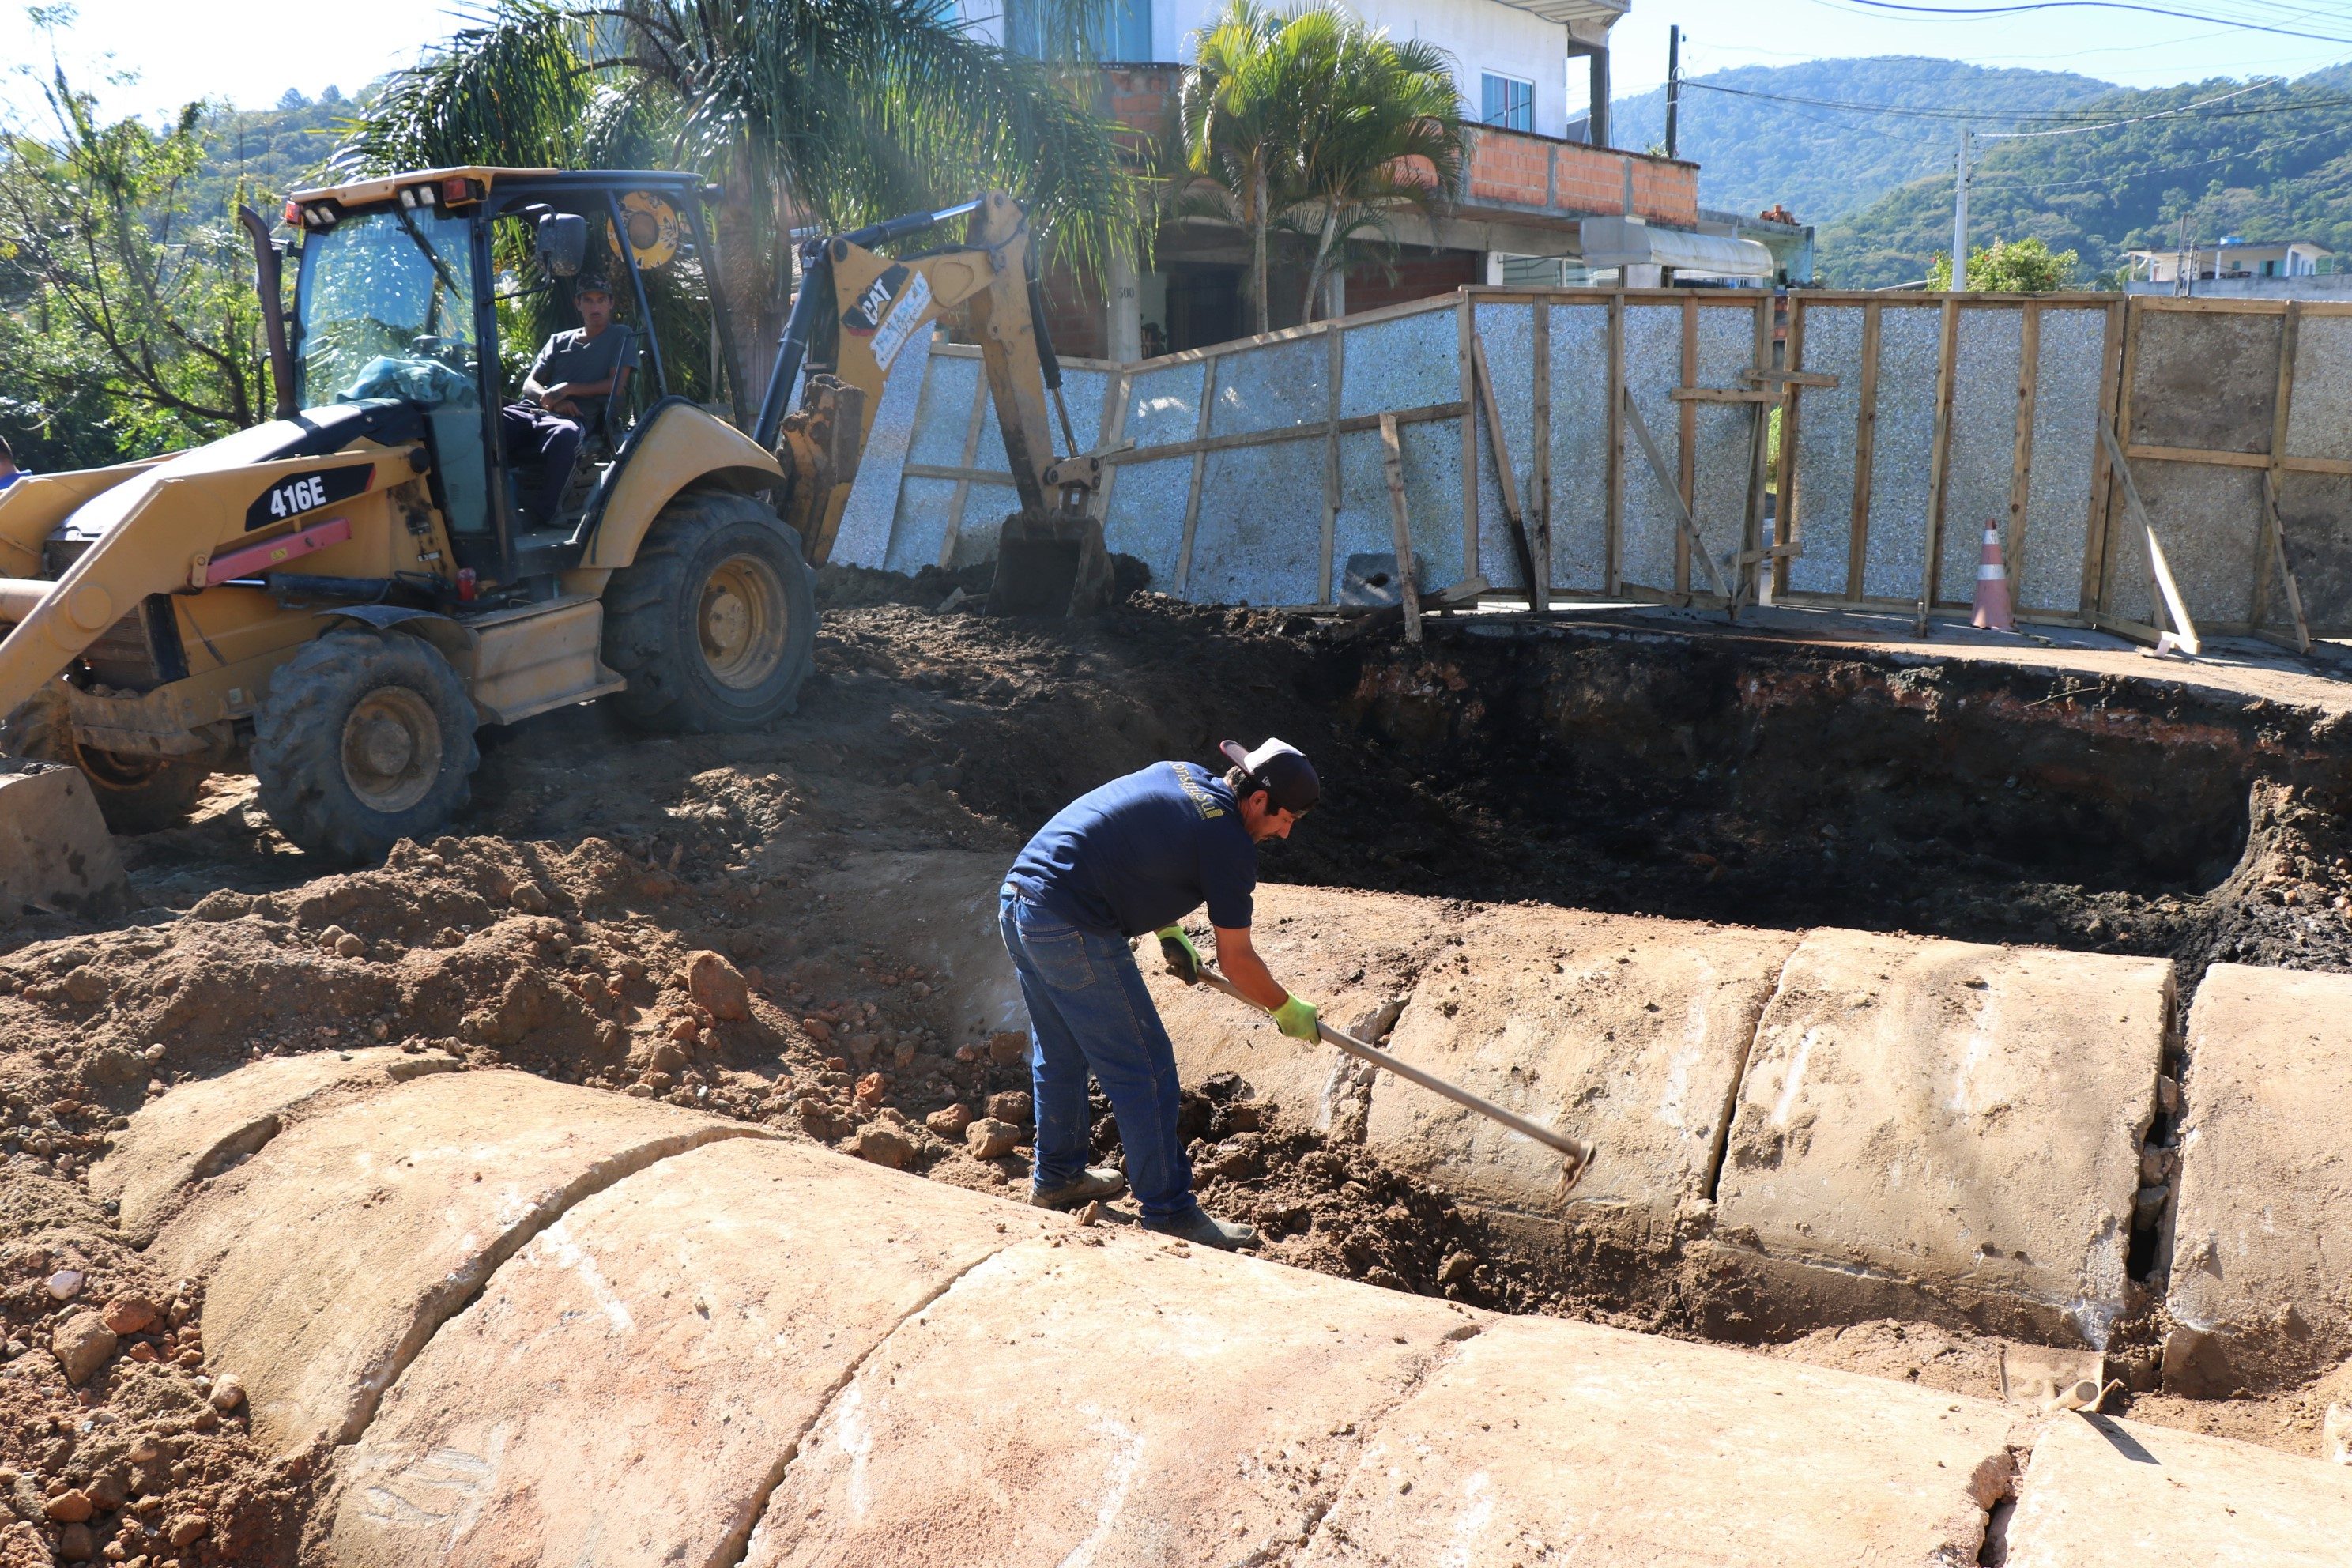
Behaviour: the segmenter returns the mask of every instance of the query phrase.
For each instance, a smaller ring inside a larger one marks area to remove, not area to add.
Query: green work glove
[[[1288,995],[1284,1003],[1274,1011],[1273,1016],[1280,1031],[1285,1035],[1311,1043],[1319,1042],[1319,1022],[1316,1006],[1295,995]]]
[[[1171,925],[1156,932],[1169,972],[1188,985],[1199,983],[1203,962],[1197,949],[1180,927]]]

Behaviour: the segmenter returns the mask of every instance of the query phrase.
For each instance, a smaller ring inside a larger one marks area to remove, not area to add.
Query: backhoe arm
[[[990,193],[967,206],[921,214],[814,244],[804,253],[803,280],[777,367],[777,383],[787,383],[820,336],[819,310],[834,314],[834,362],[827,373],[810,376],[800,411],[783,418],[780,385],[772,384],[759,435],[796,473],[790,516],[814,563],[828,558],[891,367],[907,345],[926,342],[932,322],[959,310],[978,341],[1013,482],[1024,512],[1044,515],[1058,492],[1093,488],[1094,464],[1057,458],[1047,405],[1048,382],[1058,384],[1058,367],[1033,310],[1029,229],[1019,204],[1003,193]],[[867,248],[968,211],[972,216],[965,247],[898,261]]]

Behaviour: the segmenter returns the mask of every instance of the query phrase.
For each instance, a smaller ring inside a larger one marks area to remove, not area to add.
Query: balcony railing
[[[1521,132],[1485,127],[1475,131],[1466,187],[1459,208],[1465,216],[1570,218],[1627,213],[1664,225],[1688,228],[1698,222],[1697,164]],[[1627,175],[1631,174],[1631,206],[1627,205]]]

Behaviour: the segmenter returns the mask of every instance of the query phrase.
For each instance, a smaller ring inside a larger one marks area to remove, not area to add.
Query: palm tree
[[[1314,321],[1318,298],[1358,235],[1376,235],[1392,249],[1395,242],[1389,216],[1405,208],[1429,213],[1458,195],[1465,168],[1466,139],[1461,104],[1445,52],[1421,39],[1400,42],[1348,17],[1334,54],[1331,86],[1300,132],[1292,226],[1313,237],[1315,249],[1302,299],[1301,321]]]
[[[681,164],[706,173],[726,189],[715,219],[721,285],[735,314],[734,395],[745,399],[745,374],[761,375],[790,304],[792,230],[814,225],[830,232],[997,187],[1014,192],[1063,264],[1091,268],[1137,240],[1144,187],[1124,163],[1112,124],[1078,102],[1072,72],[986,45],[954,19],[952,0],[503,0],[418,67],[394,76],[371,107],[342,158],[354,170],[476,163],[622,168]]]
[[[1194,36],[1195,58],[1180,88],[1179,111],[1185,165],[1196,181],[1180,197],[1180,206],[1209,206],[1246,230],[1253,245],[1250,289],[1256,331],[1269,329],[1269,236],[1279,227],[1312,235],[1315,247],[1307,290],[1307,310],[1353,237],[1370,232],[1392,239],[1387,215],[1405,205],[1427,209],[1459,191],[1465,152],[1464,121],[1445,54],[1421,40],[1399,44],[1329,0],[1276,13],[1252,0],[1230,0],[1226,11]]]

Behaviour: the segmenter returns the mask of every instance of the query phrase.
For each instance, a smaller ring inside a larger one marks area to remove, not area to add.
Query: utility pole
[[[1679,26],[1671,26],[1669,36],[1669,77],[1667,86],[1665,118],[1665,142],[1666,155],[1669,159],[1678,157],[1678,120],[1680,84],[1679,58],[1680,30]]]
[[[1955,290],[1966,289],[1966,267],[1968,253],[1968,209],[1971,131],[1964,125],[1959,132],[1957,170],[1950,288]]]

